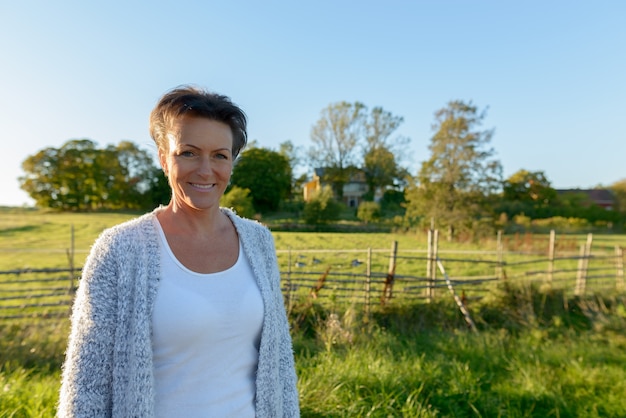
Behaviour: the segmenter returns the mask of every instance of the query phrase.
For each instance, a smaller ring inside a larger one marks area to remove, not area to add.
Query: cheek
[[[232,164],[229,164],[228,167],[224,167],[223,171],[223,176],[226,178],[230,180],[230,178],[232,175],[233,168]]]

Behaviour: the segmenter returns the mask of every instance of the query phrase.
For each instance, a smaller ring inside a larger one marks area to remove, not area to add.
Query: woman
[[[226,97],[185,86],[165,93],[150,116],[150,133],[157,145],[159,159],[172,191],[171,203],[148,214],[105,231],[95,243],[85,264],[72,315],[72,327],[64,366],[58,413],[59,417],[221,417],[275,417],[299,415],[292,347],[279,281],[279,273],[272,236],[267,228],[253,221],[242,219],[231,211],[219,207],[220,198],[228,185],[234,161],[247,141],[245,114]]]

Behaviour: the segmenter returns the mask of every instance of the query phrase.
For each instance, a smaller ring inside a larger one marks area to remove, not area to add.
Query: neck
[[[192,236],[196,234],[211,234],[223,228],[227,217],[218,207],[200,210],[178,205],[174,202],[170,202],[170,204],[161,210],[157,215],[162,225],[172,232],[184,234],[188,234]]]

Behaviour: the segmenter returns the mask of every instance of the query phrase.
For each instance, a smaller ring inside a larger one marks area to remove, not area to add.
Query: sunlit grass
[[[573,299],[545,314],[535,312],[536,321],[532,325],[514,312],[529,297],[537,299],[537,295],[510,290],[512,296],[523,300],[516,306],[501,310],[506,298],[489,300],[473,309],[481,328],[477,334],[469,331],[451,301],[401,306],[390,309],[377,309],[368,316],[357,310],[329,310],[315,304],[297,306],[291,315],[302,412],[303,417],[401,416],[406,417],[551,417],[598,417],[626,415],[626,311],[624,298],[599,298]],[[48,319],[33,323],[25,320],[0,323],[0,417],[53,417],[57,397],[60,373],[69,321]],[[495,309],[506,317],[494,322],[491,313]]]
[[[0,399],[0,417],[54,417],[60,381],[60,367],[62,363],[67,334],[69,330],[67,318],[63,320],[39,320],[35,322],[25,321],[8,321],[0,324]]]
[[[340,344],[331,350],[321,347],[314,353],[310,347],[301,347],[297,358],[303,405],[303,416],[333,416],[337,417],[366,416],[455,417],[459,416],[506,417],[526,417],[623,416],[626,412],[626,399],[622,396],[626,391],[626,339],[600,336],[593,331],[578,332],[563,328],[562,335],[550,337],[547,331],[533,328],[514,333],[503,330],[484,330],[477,334],[464,331],[438,331],[433,328],[397,334],[393,329],[384,330],[376,328],[352,344]]]
[[[479,301],[469,300],[469,308],[480,332],[471,333],[446,289],[439,289],[435,303],[399,303],[383,308],[374,299],[370,317],[348,302],[321,304],[310,299],[309,288],[303,288],[294,296],[291,317],[303,417],[579,417],[626,416],[626,308],[623,297],[612,291],[601,296],[572,297],[571,292],[542,285],[498,285]],[[0,322],[0,417],[53,417],[68,329],[67,317],[59,319],[15,320]],[[92,243],[103,229],[136,216],[132,214],[63,214],[21,210],[0,212],[0,269],[67,266],[65,250],[69,248],[71,224],[74,228],[78,267]],[[380,249],[371,257],[374,270],[387,271],[391,243],[398,240],[399,256],[415,255],[416,259],[404,257],[395,274],[425,274],[426,235],[422,233],[406,234],[361,233],[357,234],[275,232],[281,267],[288,267],[285,251],[291,249],[291,264],[300,259],[311,265],[314,256],[325,262],[314,266],[320,269],[329,264],[339,271],[364,273],[365,264],[354,267],[344,261],[357,258],[364,262],[367,248]],[[495,274],[493,266],[480,267],[461,261],[445,263],[450,275]],[[439,247],[444,251],[495,250],[494,240],[472,243],[449,243],[442,240]],[[511,237],[507,245],[526,245],[547,252],[547,236]],[[596,246],[626,245],[626,235],[610,235],[593,238]],[[586,234],[568,235],[567,246],[575,248],[586,240]],[[506,272],[512,277],[518,270],[509,265]],[[362,301],[362,288],[351,302]],[[506,261],[522,260],[521,256],[509,255]],[[357,249],[363,252],[347,254],[344,249]],[[318,249],[335,251],[322,253],[306,252]],[[446,257],[463,258],[457,253]]]

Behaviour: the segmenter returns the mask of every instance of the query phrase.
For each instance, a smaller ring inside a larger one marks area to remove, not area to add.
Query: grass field
[[[516,285],[502,285],[471,307],[479,332],[471,332],[451,299],[442,297],[433,303],[399,304],[387,307],[375,306],[369,316],[352,306],[327,306],[303,297],[290,311],[303,417],[626,417],[626,297],[615,292],[577,297],[559,289],[546,289],[528,283]],[[68,326],[66,318],[31,320],[0,321],[0,417],[53,417]],[[102,229],[135,216],[131,214],[61,214],[14,210],[0,211],[0,269],[67,266],[66,250],[70,244],[70,228],[74,226],[77,265],[81,265],[90,245]],[[420,234],[300,234],[282,232],[275,234],[277,248],[312,257],[306,250],[319,249],[373,248],[387,251],[395,239],[399,247],[422,251],[426,249],[426,237]],[[506,236],[508,246],[546,248],[546,237]],[[594,244],[609,248],[626,244],[625,235],[594,236]],[[444,245],[447,250],[495,250],[494,242]],[[568,246],[576,248],[586,239],[585,234],[568,236]]]

